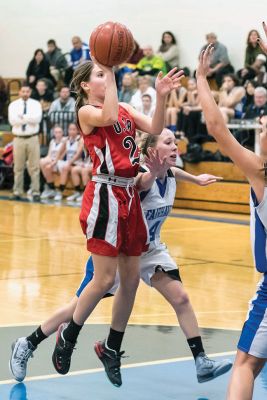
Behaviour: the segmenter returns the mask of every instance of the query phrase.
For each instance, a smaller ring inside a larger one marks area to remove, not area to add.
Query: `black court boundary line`
[[[232,224],[249,226],[249,221],[240,220],[236,219],[219,217],[213,217],[196,215],[190,214],[170,213],[170,217],[185,219],[190,219],[203,221],[216,222]],[[23,198],[19,200],[12,200],[7,196],[0,195],[0,200],[4,200],[20,202],[31,204],[47,205],[60,206],[66,207],[79,208],[79,205],[73,204],[63,203],[65,204],[57,203],[51,203],[33,202]],[[233,203],[236,204],[243,204],[241,203]]]
[[[181,267],[196,266],[208,264],[218,264],[236,267],[237,268],[254,268],[254,266],[253,265],[249,265],[230,263],[217,261],[207,260],[201,260],[190,258],[183,258],[184,260],[188,260],[197,261],[193,263],[181,264],[177,262],[177,267],[179,268]],[[84,275],[84,271],[80,272],[75,272],[63,274],[49,274],[30,276],[14,277],[0,278],[0,282],[3,281],[14,280],[33,279],[57,277],[63,276],[78,275]],[[179,256],[174,256],[171,258],[177,259],[178,257]]]

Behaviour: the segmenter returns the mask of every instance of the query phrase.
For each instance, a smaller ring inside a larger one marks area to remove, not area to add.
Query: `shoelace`
[[[206,355],[202,357],[203,361],[205,361],[205,362],[209,367],[213,366],[214,360],[212,360],[207,356]]]
[[[23,350],[19,356],[16,361],[20,366],[24,368],[26,363],[30,357],[33,358],[33,353],[31,349],[27,349],[29,350]]]

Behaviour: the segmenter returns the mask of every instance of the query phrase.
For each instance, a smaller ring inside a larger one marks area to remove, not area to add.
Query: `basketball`
[[[132,55],[134,48],[134,41],[133,36],[129,29],[125,25],[115,22],[110,21],[96,27],[92,33],[90,37],[89,45],[91,53],[95,58],[98,62],[106,66],[110,67],[118,65],[124,62]]]

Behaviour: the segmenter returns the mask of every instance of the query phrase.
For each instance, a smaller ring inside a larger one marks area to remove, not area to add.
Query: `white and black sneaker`
[[[22,382],[26,376],[27,368],[27,363],[30,357],[33,357],[33,352],[36,348],[25,337],[21,337],[16,340],[12,345],[12,353],[9,362],[9,367],[10,371],[14,377],[17,381]]]
[[[196,366],[197,378],[198,382],[201,383],[209,381],[229,371],[233,365],[231,361],[226,359],[219,361],[211,360],[206,354],[202,352],[197,357],[195,361]]]
[[[71,196],[68,196],[66,200],[70,202],[72,201],[76,201],[77,198],[80,197],[80,193],[79,191],[75,191]]]
[[[56,191],[52,189],[48,188],[44,190],[41,195],[41,200],[45,200],[54,198],[56,194]]]

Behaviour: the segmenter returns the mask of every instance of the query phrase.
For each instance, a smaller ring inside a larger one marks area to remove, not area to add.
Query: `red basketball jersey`
[[[139,164],[139,150],[135,142],[136,127],[133,118],[125,108],[119,105],[118,121],[114,125],[103,127],[97,127],[88,135],[83,135],[85,146],[90,155],[93,165],[93,175],[104,174],[114,175],[124,177],[133,177],[137,175]]]

